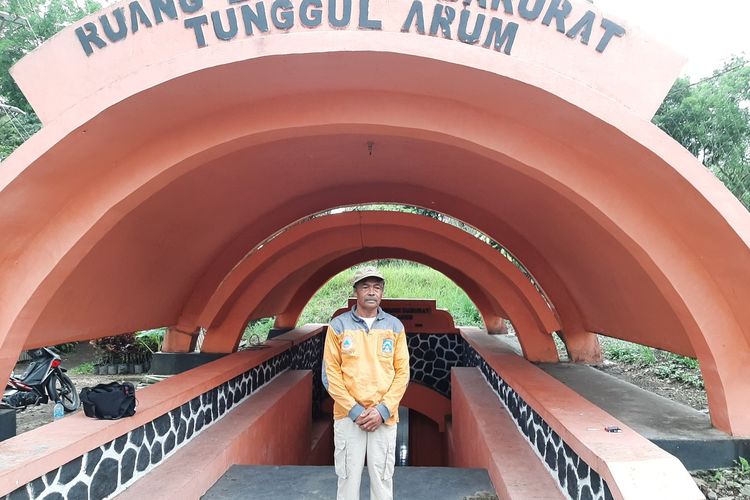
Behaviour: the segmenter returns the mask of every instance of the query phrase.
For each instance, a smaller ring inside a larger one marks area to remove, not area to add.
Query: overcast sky
[[[677,50],[689,58],[683,73],[694,79],[709,75],[733,54],[745,53],[746,58],[750,58],[750,0],[594,0],[595,5],[606,14],[632,25],[638,26],[641,30]]]

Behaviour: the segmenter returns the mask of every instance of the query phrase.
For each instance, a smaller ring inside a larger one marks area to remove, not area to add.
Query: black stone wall
[[[542,417],[525,402],[516,391],[505,382],[467,342],[464,350],[466,366],[473,366],[479,369],[503,405],[511,415],[521,433],[525,436],[536,453],[559,484],[564,494],[570,499],[583,500],[612,500],[612,495],[606,481],[575,453],[545,421]]]
[[[407,343],[410,354],[410,379],[426,386],[449,398],[450,398],[450,369],[457,366],[463,366],[465,343],[462,337],[457,334],[407,334]]]
[[[216,387],[198,396],[154,420],[94,449],[64,465],[6,495],[2,500],[41,499],[50,500],[64,498],[74,500],[102,499],[115,495],[159,464],[172,453],[229,412],[233,408],[275,377],[289,369],[312,369],[319,399],[322,389],[320,382],[320,366],[322,358],[322,335],[317,335]]]
[[[313,408],[317,409],[324,392],[321,380],[322,357],[324,334],[319,334],[232,379],[198,396],[154,420],[96,448],[5,496],[0,500],[33,499],[103,499],[117,494],[146,473],[265,384],[288,369],[310,369],[313,375]],[[484,360],[459,334],[407,334],[410,357],[411,380],[431,388],[450,398],[450,369],[457,366],[473,366],[479,369],[501,402],[568,498],[586,500],[611,500],[612,496],[606,482],[577,455],[560,437]]]

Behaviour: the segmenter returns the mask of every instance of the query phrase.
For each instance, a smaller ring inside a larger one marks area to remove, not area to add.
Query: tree
[[[35,0],[10,0],[4,7],[0,21],[0,160],[8,155],[40,128],[41,124],[30,105],[10,75],[9,71],[11,66],[25,55],[66,26],[101,8],[99,4],[92,0],[87,0],[83,7],[79,6],[75,0],[49,0],[42,2]]]
[[[34,113],[21,114],[16,112],[6,110],[6,112],[0,111],[0,161],[9,155],[40,128],[41,124]]]
[[[704,163],[746,207],[750,210],[750,65],[744,58],[734,57],[710,77],[694,83],[685,78],[677,79],[654,118],[654,122]]]

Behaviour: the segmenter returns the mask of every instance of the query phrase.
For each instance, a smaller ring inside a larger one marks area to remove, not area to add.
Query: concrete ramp
[[[312,500],[329,500],[336,497],[337,481],[333,466],[250,466],[234,465],[212,486],[202,498],[208,500],[230,500],[234,499],[271,500],[285,499]],[[394,498],[414,500],[462,500],[467,497],[471,498],[480,492],[495,493],[487,471],[483,469],[429,467],[397,467],[394,476]],[[363,474],[360,497],[364,499],[369,498],[369,481],[366,468]],[[485,495],[476,497],[482,500],[494,497]]]

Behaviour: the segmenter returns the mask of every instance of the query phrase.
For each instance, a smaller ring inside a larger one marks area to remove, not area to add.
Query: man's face
[[[384,287],[384,283],[382,280],[375,278],[367,278],[360,281],[355,285],[355,293],[357,301],[357,308],[360,310],[372,310],[378,307],[382,298]]]

